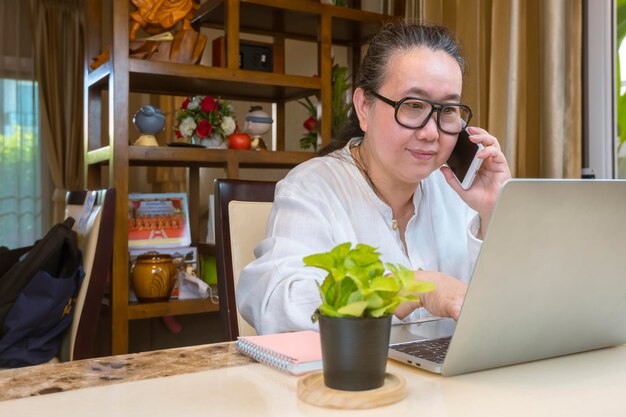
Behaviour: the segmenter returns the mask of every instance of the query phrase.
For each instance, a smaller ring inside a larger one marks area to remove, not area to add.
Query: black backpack
[[[70,217],[62,223],[56,225],[23,256],[21,260],[16,261],[17,254],[24,249],[0,252],[0,271],[6,270],[8,262],[17,262],[0,277],[0,366],[6,367],[25,366],[44,362],[57,355],[64,332],[71,323],[73,315],[73,304],[81,285],[84,274],[82,270],[82,258],[78,246],[76,233],[71,228],[75,220]]]

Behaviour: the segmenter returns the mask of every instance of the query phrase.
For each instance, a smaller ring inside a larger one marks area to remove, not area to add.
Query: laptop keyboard
[[[417,341],[399,344],[390,346],[390,348],[404,353],[440,364],[442,364],[445,358],[451,338],[452,336],[448,337],[423,341]]]

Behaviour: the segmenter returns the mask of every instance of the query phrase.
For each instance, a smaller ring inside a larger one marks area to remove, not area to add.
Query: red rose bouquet
[[[227,101],[223,101],[210,96],[196,96],[185,99],[176,114],[176,119],[174,130],[176,137],[191,143],[198,144],[204,139],[219,139],[220,144],[231,134],[235,131],[236,125],[233,115],[232,106]]]
[[[331,125],[331,135],[334,137],[341,129],[347,123],[350,106],[346,100],[346,91],[351,88],[347,75],[347,67],[341,66],[334,64],[332,67],[331,79],[332,85],[331,96],[332,100]],[[307,109],[309,116],[303,123],[306,132],[300,140],[300,147],[304,149],[313,148],[314,152],[317,150],[318,130],[319,132],[317,107],[308,97],[303,101],[296,101]]]
[[[303,127],[305,128],[306,132],[300,140],[300,148],[305,149],[312,148],[317,151],[318,131],[317,108],[313,102],[306,96],[305,101],[298,101],[298,103],[304,106],[309,114],[309,116],[303,123]]]

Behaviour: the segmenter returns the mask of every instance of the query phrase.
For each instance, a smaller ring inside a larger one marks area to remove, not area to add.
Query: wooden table
[[[287,375],[253,362],[237,353],[232,343],[218,344],[150,352],[11,370],[0,371],[0,412],[2,416],[66,417],[71,416],[168,416],[332,416],[447,416],[451,417],[486,416],[626,416],[626,345],[520,365],[446,378],[390,361],[387,370],[407,379],[408,397],[396,404],[375,409],[355,411],[332,410],[315,407],[298,400],[296,390],[298,377]]]

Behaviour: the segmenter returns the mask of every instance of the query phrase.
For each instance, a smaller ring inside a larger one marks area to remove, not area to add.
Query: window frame
[[[617,121],[615,89],[616,81],[616,65],[615,58],[617,53],[616,38],[616,2],[612,0],[583,0],[583,122],[583,168],[591,169],[596,178],[607,179],[613,179],[618,177],[617,162]]]

